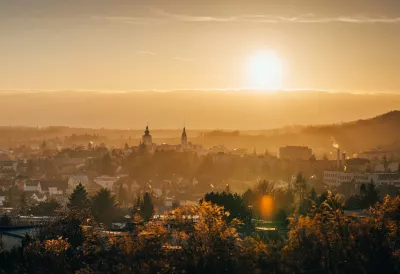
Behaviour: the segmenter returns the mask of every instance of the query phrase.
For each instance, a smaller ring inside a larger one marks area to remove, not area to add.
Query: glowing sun
[[[275,90],[281,88],[283,68],[282,62],[275,52],[264,51],[266,52],[259,52],[253,55],[249,60],[247,64],[246,71],[247,76],[252,88],[264,90]]]

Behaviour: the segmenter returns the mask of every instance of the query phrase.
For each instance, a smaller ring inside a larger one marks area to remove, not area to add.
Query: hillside
[[[254,135],[254,133],[248,134],[243,131],[239,137],[219,137],[209,138],[203,141],[207,145],[224,144],[229,147],[244,147],[251,149],[256,148],[258,152],[262,152],[266,149],[276,154],[280,146],[295,145],[308,146],[312,148],[316,154],[320,156],[325,153],[330,151],[334,153],[333,143],[332,138],[334,138],[343,151],[347,151],[349,155],[362,151],[376,148],[393,149],[400,149],[400,111],[392,111],[372,118],[345,123],[326,125],[276,129],[277,130],[264,131],[264,134]]]
[[[213,131],[205,130],[187,129],[189,141],[209,147],[222,144],[229,148],[247,148],[250,152],[255,148],[259,154],[267,150],[276,154],[281,146],[292,145],[310,146],[319,158],[325,153],[334,152],[332,145],[332,137],[338,143],[343,151],[347,151],[349,155],[362,151],[376,148],[391,149],[400,149],[400,111],[391,111],[373,118],[353,121],[345,123],[310,126],[290,126],[267,130],[243,130],[237,131],[217,130]],[[56,137],[64,140],[65,136],[77,135],[94,134],[109,145],[121,147],[130,139],[132,145],[138,144],[144,129],[130,130],[100,128],[84,128],[53,126],[44,128],[28,127],[0,127],[0,147],[11,147],[18,144],[25,143],[29,140],[33,143]],[[151,128],[154,143],[180,143],[181,128],[162,130]],[[204,132],[203,138],[198,138],[199,132]],[[87,144],[87,138],[81,144]]]

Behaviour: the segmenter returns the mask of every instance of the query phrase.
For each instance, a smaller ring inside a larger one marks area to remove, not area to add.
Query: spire
[[[181,138],[184,139],[188,138],[187,137],[186,130],[184,126]]]
[[[186,129],[184,126],[183,131],[181,137],[181,149],[186,149],[187,147],[187,138]]]
[[[149,131],[148,126],[146,126],[145,134],[148,135],[149,135],[150,132]]]

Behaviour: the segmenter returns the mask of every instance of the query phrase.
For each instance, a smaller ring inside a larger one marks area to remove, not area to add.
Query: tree
[[[90,205],[90,200],[89,200],[87,192],[85,188],[82,184],[78,184],[71,195],[70,194],[68,205],[67,203],[68,208],[75,210],[83,210],[87,209]]]
[[[10,217],[6,214],[4,215],[0,218],[0,226],[10,226],[12,223],[12,221]]]
[[[10,187],[8,190],[8,202],[10,206],[13,206],[13,187]]]
[[[154,207],[152,202],[151,195],[147,192],[146,192],[143,197],[143,199],[140,204],[140,214],[141,216],[146,222],[150,220],[152,217],[154,213]]]
[[[367,208],[371,206],[372,206],[379,201],[379,192],[376,188],[372,180],[371,182],[367,184],[364,188],[360,189],[360,193],[361,199],[360,198],[361,205],[359,205],[363,208]]]
[[[304,212],[304,199],[308,186],[307,187],[307,182],[304,176],[300,173],[297,174],[294,186],[295,189],[298,194],[299,198],[299,211],[302,215]]]
[[[229,222],[235,219],[242,221],[245,224],[246,228],[251,228],[251,222],[252,216],[251,212],[241,196],[235,193],[233,194],[224,192],[220,193],[216,193],[213,192],[205,194],[204,199],[200,201],[200,203],[204,202],[210,202],[213,204],[224,208],[230,214],[226,217],[228,222]]]
[[[118,191],[118,200],[120,204],[124,205],[126,201],[127,195],[127,189],[123,187],[123,185],[121,184]]]
[[[51,201],[40,202],[38,205],[32,206],[30,210],[31,214],[35,215],[36,216],[54,216],[58,213],[55,211],[61,207],[61,204],[54,200],[49,200]]]
[[[19,205],[20,209],[20,213],[21,215],[25,215],[27,210],[27,203],[25,195],[25,192],[22,192],[20,196],[20,203]]]
[[[353,193],[355,188],[354,187],[356,184],[355,180],[353,179],[349,182],[344,182],[339,186],[338,191],[340,193],[347,197],[351,197],[350,196],[355,193]]]
[[[398,252],[399,245],[397,240],[400,235],[399,225],[396,221],[396,215],[400,210],[400,196],[392,200],[387,197],[382,205],[377,204],[370,211],[370,215],[362,218],[355,216],[347,216],[338,202],[337,196],[328,191],[327,199],[320,205],[312,210],[311,214],[291,220],[289,238],[287,243],[283,250],[285,261],[289,262],[293,268],[290,272],[297,273],[397,273],[400,260]]]
[[[141,198],[142,197],[138,196],[134,199],[133,205],[132,212],[133,217],[137,216],[135,215],[140,215],[141,202]]]
[[[269,182],[265,180],[263,181],[258,183],[257,187],[254,190],[255,194],[260,197],[269,194],[271,191],[271,187],[272,189],[270,182]]]
[[[309,211],[312,208],[313,204],[318,202],[318,196],[314,188],[312,188],[303,203],[303,211],[304,213]]]
[[[312,201],[316,201],[318,197],[318,196],[314,188],[312,188],[309,194],[309,199]]]
[[[287,227],[288,223],[288,218],[286,213],[285,210],[281,209],[280,209],[275,216],[275,221],[280,223],[285,227]]]
[[[376,188],[374,183],[371,181],[370,183],[366,184],[362,184],[360,187],[360,193],[356,195],[351,196],[347,201],[347,208],[350,209],[366,209],[372,206],[379,201],[379,192]]]
[[[244,202],[247,207],[252,206],[255,200],[255,195],[251,189],[250,188],[245,192],[243,193],[242,198]]]
[[[100,174],[105,175],[113,176],[115,172],[111,157],[109,153],[107,153],[101,159],[99,164],[98,171]]]
[[[180,205],[180,200],[176,199],[175,198],[172,202],[172,208],[175,209],[179,207]]]
[[[30,175],[30,176],[35,174],[37,169],[37,166],[35,162],[31,159],[29,161],[28,159],[27,166],[27,174]]]
[[[92,212],[94,217],[96,221],[110,225],[113,220],[115,219],[116,215],[116,203],[115,198],[108,189],[103,188],[98,192],[97,192],[95,196],[92,198]]]

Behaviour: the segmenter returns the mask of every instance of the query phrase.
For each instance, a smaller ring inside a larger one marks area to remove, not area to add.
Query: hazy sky
[[[241,0],[232,1],[222,0],[149,0],[143,1],[121,0],[0,0],[0,89],[90,90],[205,89],[245,88],[251,86],[245,72],[247,60],[260,51],[274,51],[283,62],[283,89],[313,89],[367,92],[374,91],[400,91],[400,0],[299,0],[295,1]]]

